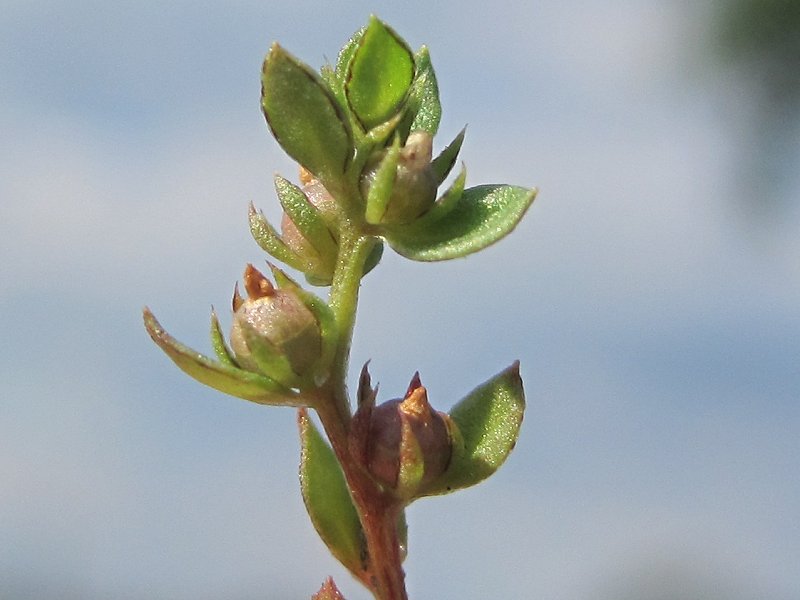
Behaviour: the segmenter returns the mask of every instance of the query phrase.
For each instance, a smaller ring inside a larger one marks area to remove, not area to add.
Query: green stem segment
[[[334,391],[337,408],[342,421],[349,424],[350,412],[350,405],[346,389],[347,371],[355,321],[359,289],[364,267],[372,245],[369,238],[343,227],[339,243],[339,255],[329,297],[329,302],[338,326],[339,337],[330,380],[335,387]]]

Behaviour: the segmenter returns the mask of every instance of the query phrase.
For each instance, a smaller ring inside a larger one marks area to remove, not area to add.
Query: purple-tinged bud
[[[285,356],[293,372],[299,375],[304,374],[320,358],[322,341],[319,325],[314,315],[296,294],[274,287],[270,281],[252,265],[248,265],[244,274],[244,282],[248,297],[242,299],[237,287],[234,291],[232,305],[234,312],[233,324],[230,336],[230,346],[241,368],[259,372],[259,365],[253,355],[252,340],[248,343],[248,331],[253,332],[268,346],[276,352]]]
[[[448,415],[433,410],[428,400],[426,391],[416,374],[404,398],[393,400],[370,408],[369,425],[365,433],[364,458],[367,468],[374,478],[406,499],[411,498],[418,489],[441,475],[449,464],[452,451],[452,443],[447,423]]]

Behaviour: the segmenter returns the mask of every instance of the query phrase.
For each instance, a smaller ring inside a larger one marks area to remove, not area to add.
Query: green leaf
[[[447,471],[424,491],[424,495],[442,494],[474,485],[491,475],[501,466],[515,446],[523,418],[525,402],[518,361],[472,391],[450,411],[450,416],[455,425],[453,454]]]
[[[369,189],[366,201],[365,219],[369,223],[375,224],[380,223],[385,214],[392,196],[392,192],[394,185],[401,148],[399,138],[396,137],[393,144],[387,150],[373,174],[369,183]]]
[[[513,230],[535,198],[536,190],[504,185],[486,185],[465,189],[456,206],[445,217],[434,222],[415,223],[386,230],[385,237],[392,248],[400,254],[413,260],[424,261],[434,261],[447,260],[464,256],[482,249],[498,241]]]
[[[413,54],[403,40],[393,31],[378,19],[372,16],[349,64],[345,91],[350,108],[366,130],[380,124],[399,112],[401,104],[406,97],[413,79],[415,70]]]
[[[333,263],[338,253],[338,247],[321,213],[309,200],[302,189],[279,175],[275,175],[275,186],[278,197],[283,209],[303,236],[310,242],[317,251],[321,259],[330,261],[331,272],[333,268]]]
[[[423,130],[428,132],[433,136],[438,130],[442,112],[437,81],[430,58],[428,48],[424,46],[415,55],[416,75],[409,94],[408,105],[409,113],[413,115],[413,120],[408,128],[408,132]]]
[[[345,85],[350,64],[364,34],[366,30],[366,26],[362,27],[352,35],[338,53],[337,60],[333,74],[337,84],[331,87],[342,105],[347,108],[347,100],[345,92]]]
[[[384,245],[382,241],[376,240],[373,247],[368,256],[365,262],[364,271],[364,276],[379,264],[383,254]]]
[[[152,313],[146,307],[143,313],[145,326],[152,339],[180,369],[198,381],[222,392],[260,404],[287,406],[301,406],[305,404],[299,396],[268,377],[215,361],[180,343],[163,329]]]
[[[462,171],[447,190],[428,211],[419,217],[411,226],[420,228],[428,227],[445,217],[456,207],[463,194],[466,177],[466,169],[462,167]]]
[[[322,78],[275,43],[265,59],[262,77],[262,108],[269,126],[278,142],[287,154],[315,175],[324,183],[335,183],[340,181],[352,154],[353,143],[348,120],[335,97]]]
[[[335,454],[320,434],[304,409],[297,411],[301,445],[300,480],[302,495],[309,515],[316,530],[333,555],[360,580],[365,569],[364,561],[366,552],[364,545],[364,535],[343,474]]]
[[[464,139],[466,127],[464,128],[448,146],[435,158],[431,162],[431,167],[436,175],[438,185],[442,184],[450,172],[456,160]]]
[[[408,422],[403,419],[402,424],[399,451],[400,456],[399,465],[400,465],[395,492],[399,497],[411,499],[419,487],[425,472],[425,457],[421,447]]]
[[[306,272],[314,271],[316,266],[313,262],[298,255],[284,243],[280,235],[268,221],[263,213],[250,204],[249,209],[249,222],[251,234],[259,246],[267,253],[289,266],[299,271]]]
[[[210,332],[212,347],[220,362],[234,368],[238,368],[233,354],[226,344],[216,312],[212,308],[211,321],[211,327]]]
[[[293,371],[289,358],[285,352],[273,344],[250,323],[241,318],[239,324],[252,359],[258,367],[258,371],[288,388],[300,387],[301,377]]]
[[[336,76],[344,83],[346,81],[349,70],[350,63],[368,27],[364,25],[351,36],[338,53],[335,71]]]
[[[354,33],[339,52],[335,66],[327,66],[322,68],[322,75],[348,118],[351,134],[353,135],[356,146],[362,141],[363,135],[362,126],[350,109],[346,96],[345,87],[350,63],[366,30],[366,25]],[[352,169],[354,164],[350,163],[347,168]]]

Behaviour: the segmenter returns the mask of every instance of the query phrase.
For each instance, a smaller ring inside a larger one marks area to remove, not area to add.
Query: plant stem
[[[366,551],[366,570],[361,577],[362,582],[370,589],[377,600],[407,600],[397,528],[397,522],[403,507],[371,478],[349,451],[349,432],[351,416],[346,380],[360,285],[366,260],[372,248],[372,238],[361,234],[351,221],[341,224],[338,261],[328,300],[337,321],[339,339],[331,376],[321,392],[325,397],[316,405],[320,420],[341,466],[364,532]]]
[[[397,525],[402,508],[392,496],[383,491],[353,458],[349,450],[347,433],[343,423],[339,419],[332,404],[323,402],[317,408],[318,415],[342,468],[364,532],[366,551],[366,570],[359,579],[370,589],[377,600],[408,600],[405,587]]]
[[[330,380],[334,386],[335,403],[342,421],[349,424],[350,414],[350,405],[346,389],[346,382],[350,351],[357,307],[359,289],[365,263],[371,247],[369,238],[359,234],[351,228],[342,227],[339,248],[338,264],[333,279],[329,296],[329,302],[337,323],[339,337]]]

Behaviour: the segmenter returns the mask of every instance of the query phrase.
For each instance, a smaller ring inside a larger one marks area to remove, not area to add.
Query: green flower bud
[[[322,342],[319,324],[314,315],[298,296],[293,292],[275,288],[269,280],[252,265],[248,265],[244,274],[244,282],[248,297],[243,299],[235,288],[232,305],[234,311],[233,324],[230,336],[230,346],[240,367],[253,371],[261,371],[258,356],[267,354],[284,356],[294,374],[301,375],[306,373],[321,356]]]
[[[307,281],[313,285],[326,286],[331,285],[339,256],[339,231],[340,209],[336,200],[316,177],[301,166],[300,172],[301,188],[276,175],[276,189],[284,211],[282,218],[280,235],[271,227],[262,214],[251,207],[251,231],[261,247],[280,260],[305,274]],[[382,255],[383,245],[377,238],[372,241],[371,251],[364,267],[364,275],[377,265]]]
[[[428,210],[435,203],[438,184],[438,178],[431,165],[432,153],[432,136],[426,131],[416,131],[409,135],[404,146],[400,149],[392,188],[385,209],[379,217],[377,223],[389,225],[410,223]],[[361,185],[362,195],[367,198],[387,151],[383,151],[370,161],[362,174]]]
[[[283,213],[281,223],[281,239],[294,253],[309,265],[306,273],[311,275],[314,280],[327,284],[331,281],[335,267],[337,254],[336,241],[336,202],[321,182],[303,170],[301,174],[301,180],[304,184],[301,190],[307,200],[318,212],[322,222],[314,231],[316,235],[315,239],[310,239],[293,220],[287,212]],[[309,231],[307,222],[304,227]]]

